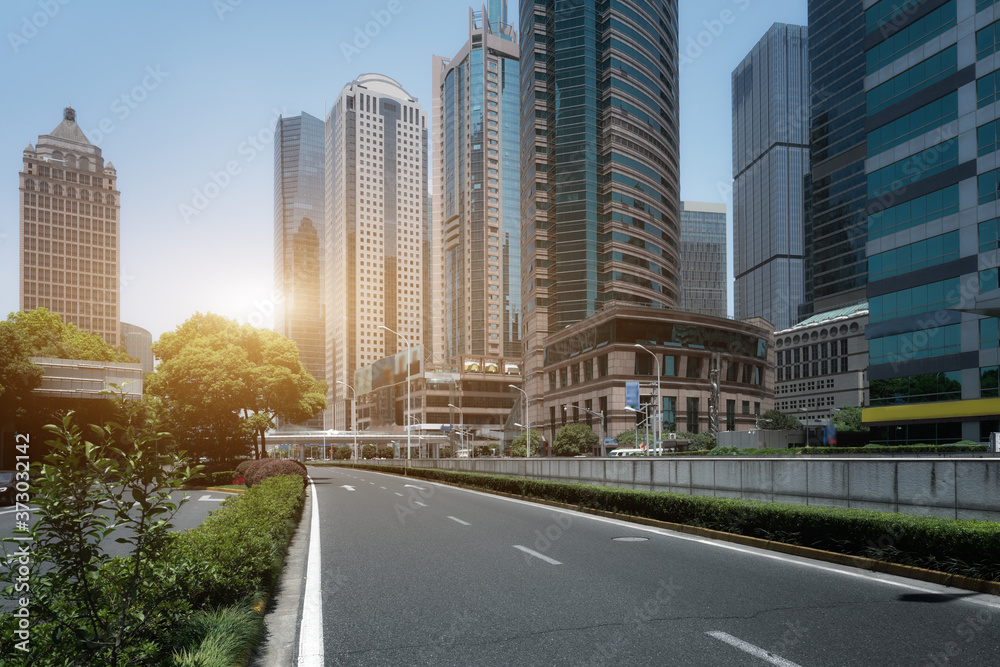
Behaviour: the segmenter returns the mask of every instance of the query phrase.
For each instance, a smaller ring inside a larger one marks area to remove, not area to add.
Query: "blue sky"
[[[363,0],[356,2],[233,0],[175,0],[168,2],[69,0],[5,0],[0,7],[0,86],[4,100],[0,111],[0,317],[18,308],[18,178],[24,146],[56,128],[68,103],[76,109],[78,124],[116,167],[122,199],[121,225],[122,319],[158,334],[174,328],[199,309],[270,327],[273,263],[273,128],[277,114],[296,115],[303,111],[321,117],[345,84],[363,72],[379,72],[395,78],[431,112],[431,55],[453,56],[467,38],[468,2],[453,0]],[[683,199],[728,203],[731,178],[730,72],[773,22],[805,23],[806,0],[680,0],[681,97],[681,191]],[[355,43],[357,32],[380,18],[377,36]],[[511,21],[516,23],[516,3],[511,3]]]

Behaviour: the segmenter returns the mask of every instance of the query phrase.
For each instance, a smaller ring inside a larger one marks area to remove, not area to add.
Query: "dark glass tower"
[[[322,293],[323,279],[321,260],[324,234],[324,136],[325,130],[323,121],[303,112],[300,116],[279,119],[275,130],[274,177],[274,254],[275,330],[296,342],[305,368],[317,379],[325,380],[325,328]],[[310,427],[322,428],[321,415],[308,422]]]
[[[678,246],[679,224],[677,57],[677,1],[522,0],[520,8],[521,58],[521,179],[523,336],[525,385],[530,396],[541,392],[538,374],[545,337],[596,313],[605,304],[616,301],[659,308],[676,308],[679,304]]]
[[[865,161],[866,154],[864,77],[865,73],[865,18],[862,0],[810,0],[808,4],[809,37],[808,52],[810,71],[810,145],[811,199],[805,220],[805,297],[799,312],[800,318],[864,301],[867,270],[865,247],[867,236]]]

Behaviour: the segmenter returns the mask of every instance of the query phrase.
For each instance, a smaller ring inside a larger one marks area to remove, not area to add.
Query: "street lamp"
[[[520,388],[512,384],[507,385],[524,395],[525,399],[526,447],[526,458],[530,457],[530,437],[531,433],[529,409],[529,399],[527,393]]]
[[[601,424],[601,440],[600,444],[601,454],[602,457],[606,456],[605,447],[605,439],[606,435],[605,426],[605,418],[603,413],[598,413],[581,406],[574,406],[593,416],[599,417]],[[568,406],[563,406],[564,411],[568,411]]]
[[[448,403],[448,407],[456,409],[460,412],[460,425],[461,433],[463,450],[467,451],[467,447],[465,443],[464,416],[464,411],[456,405]]]
[[[643,345],[636,343],[634,347],[640,348],[653,356],[656,366],[656,377],[657,399],[656,409],[654,412],[658,415],[662,405],[660,381],[661,378],[659,357]],[[658,446],[662,437],[657,428],[662,428],[662,424],[658,424],[654,422],[654,437]],[[663,421],[658,419],[657,421]]]
[[[410,385],[410,374],[409,351],[410,345],[407,339],[397,332],[381,324],[379,328],[388,331],[396,336],[403,341],[406,346],[407,351],[405,364],[407,381],[407,396],[405,413],[409,414],[411,410],[410,402],[411,398]],[[407,432],[407,463],[410,457],[411,431],[409,423],[404,415],[404,427]],[[405,472],[405,463],[404,465],[404,474]]]
[[[649,440],[649,415],[647,411],[649,407],[649,403],[639,409],[629,406],[624,407],[626,411],[636,413],[642,413],[644,417],[642,424],[645,424],[646,438],[645,438],[647,445],[647,455],[650,455]],[[655,426],[654,428],[654,435],[655,433]]]
[[[338,380],[336,382],[350,389],[352,393],[352,420],[354,435],[354,464],[356,467],[356,462],[360,455],[358,448],[357,437],[356,409],[356,393],[354,388],[346,382]]]

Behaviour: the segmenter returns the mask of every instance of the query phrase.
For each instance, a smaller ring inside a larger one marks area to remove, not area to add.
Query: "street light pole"
[[[637,343],[634,346],[643,350],[652,355],[654,359],[656,371],[657,404],[654,412],[658,415],[662,405],[660,379],[661,381],[660,368],[660,364],[658,356],[641,344]],[[654,436],[658,447],[662,436],[660,430],[662,427],[661,419],[657,419],[653,426]]]
[[[403,341],[406,346],[407,351],[405,364],[407,381],[407,393],[406,408],[404,416],[404,427],[407,432],[407,463],[409,462],[411,441],[411,431],[409,422],[406,416],[411,410],[410,367],[410,353],[409,355],[410,344],[406,338],[397,332],[381,324],[379,328],[394,334]],[[404,474],[406,473],[405,464],[404,465]]]
[[[520,388],[512,384],[507,385],[524,395],[525,399],[525,414],[526,436],[526,458],[530,457],[530,439],[531,431],[529,409],[529,399],[527,393]]]
[[[350,389],[352,393],[352,422],[354,434],[354,465],[355,467],[359,456],[357,437],[356,408],[356,393],[354,388],[346,382],[338,380],[336,382]]]
[[[467,447],[465,443],[464,416],[464,411],[456,405],[452,404],[448,404],[448,407],[456,409],[460,412],[460,420],[461,438],[463,449],[467,451]]]

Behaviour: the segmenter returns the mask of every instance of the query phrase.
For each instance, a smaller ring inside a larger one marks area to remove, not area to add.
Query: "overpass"
[[[270,451],[276,447],[291,445],[324,446],[336,446],[347,445],[353,447],[355,442],[360,446],[371,444],[381,448],[394,443],[400,447],[406,447],[407,434],[403,429],[392,431],[348,431],[276,431],[268,432],[265,437],[266,448]],[[418,424],[412,430],[410,437],[411,446],[420,448],[421,456],[438,458],[441,446],[452,446],[448,433],[442,432],[438,425]]]

